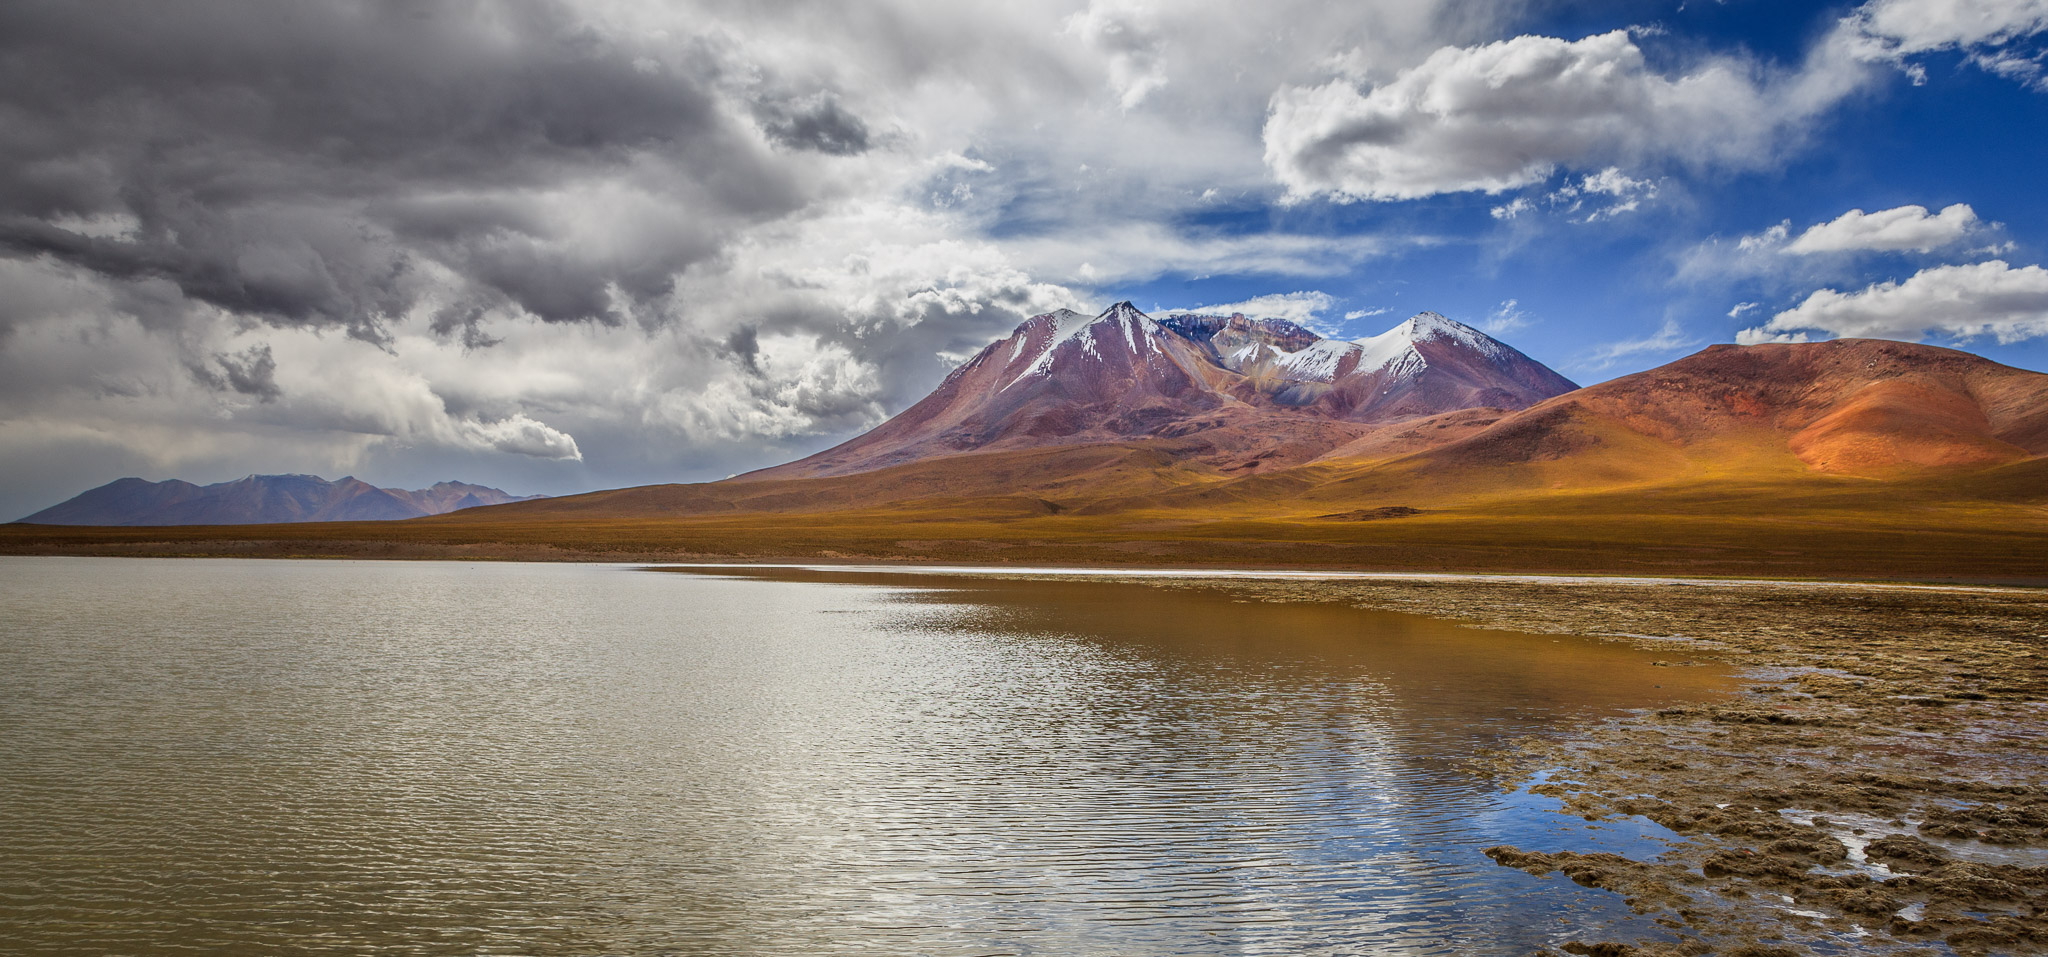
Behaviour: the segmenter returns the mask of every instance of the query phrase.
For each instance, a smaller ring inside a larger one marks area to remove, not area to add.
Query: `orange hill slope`
[[[1645,480],[1681,478],[1685,472],[1735,466],[1875,477],[1988,468],[2048,454],[2048,375],[2012,368],[1957,350],[1890,341],[1850,339],[1808,344],[1718,345],[1673,363],[1558,397],[1506,417],[1483,430],[1418,455],[1432,471],[1495,464],[1562,463],[1549,473],[1568,476],[1574,465],[1590,473],[1631,472]]]

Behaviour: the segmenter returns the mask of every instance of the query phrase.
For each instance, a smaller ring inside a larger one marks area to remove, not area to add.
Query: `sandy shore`
[[[1161,587],[1218,589],[1271,601],[1336,601],[1533,632],[1605,636],[1654,648],[1674,669],[1709,660],[1728,663],[1749,678],[1736,698],[1720,704],[1631,715],[1561,740],[1534,740],[1502,753],[1475,756],[1475,766],[1510,788],[1529,787],[1591,820],[1638,814],[1683,836],[1654,861],[1503,846],[1487,854],[1538,879],[1609,889],[1671,931],[1667,941],[1609,940],[1594,926],[1568,951],[1585,954],[1788,955],[1812,953],[1997,954],[2048,952],[2048,590],[1868,587],[1823,584],[1480,579],[1262,580],[1147,577],[1130,579]]]

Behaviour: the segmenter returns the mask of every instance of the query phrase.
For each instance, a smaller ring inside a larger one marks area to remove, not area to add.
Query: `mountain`
[[[1410,456],[1407,465],[1433,472],[1539,468],[1555,482],[1656,481],[1712,472],[1888,478],[1987,469],[2048,455],[2048,375],[2006,366],[1959,350],[1884,340],[1843,339],[1817,343],[1713,346],[1673,363],[1547,400]]]
[[[1284,320],[1182,314],[1156,320],[1123,301],[1092,317],[1066,309],[1032,318],[955,370],[926,398],[864,435],[802,460],[743,476],[753,480],[848,475],[951,455],[1155,439],[1178,440],[1177,454],[1226,471],[1266,471],[1310,461],[1389,422],[1476,407],[1518,409],[1577,388],[1573,383],[1496,339],[1433,313],[1423,313],[1374,338],[1356,342],[1332,341]]]
[[[1578,388],[1571,381],[1485,333],[1432,312],[1423,312],[1378,336],[1354,342],[1325,339],[1285,321],[1190,315],[1168,316],[1165,326],[1191,339],[1205,342],[1215,362],[1245,377],[1248,388],[1238,396],[1256,404],[1310,408],[1332,418],[1365,423],[1382,423],[1470,408],[1519,409]]]
[[[536,499],[546,496],[513,496],[493,488],[458,482],[442,482],[423,490],[382,489],[348,476],[332,483],[313,475],[252,475],[239,480],[203,486],[177,480],[151,482],[138,478],[122,478],[20,520],[23,524],[133,526],[266,524],[325,521],[381,521],[435,515],[467,508]]]

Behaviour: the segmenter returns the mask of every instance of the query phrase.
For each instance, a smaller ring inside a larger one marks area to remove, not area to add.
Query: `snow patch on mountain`
[[[1313,382],[1330,382],[1335,380],[1342,371],[1344,359],[1362,353],[1360,344],[1323,338],[1295,352],[1279,354],[1273,363],[1290,381]]]
[[[1404,334],[1411,343],[1427,341],[1449,341],[1469,349],[1495,361],[1505,361],[1510,355],[1508,347],[1479,330],[1436,313],[1425,311],[1397,326],[1395,331]]]

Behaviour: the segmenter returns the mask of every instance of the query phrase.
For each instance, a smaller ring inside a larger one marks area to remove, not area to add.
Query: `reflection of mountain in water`
[[[1656,934],[1615,896],[1496,866],[1480,849],[1502,843],[1647,855],[1654,847],[1620,821],[1582,830],[1538,798],[1505,796],[1456,768],[1473,748],[1627,708],[1698,698],[1716,685],[1705,669],[1654,669],[1629,647],[1462,629],[1453,624],[1332,606],[1237,603],[1210,593],[1136,585],[994,581],[769,571],[682,575],[568,564],[265,562],[22,559],[0,581],[13,626],[0,649],[1,832],[0,886],[17,907],[66,916],[11,929],[28,953],[123,953],[143,939],[167,949],[335,954],[416,949],[422,939],[461,953],[898,954],[1524,954],[1561,945],[1558,932]],[[285,918],[194,922],[195,900],[213,912]]]

